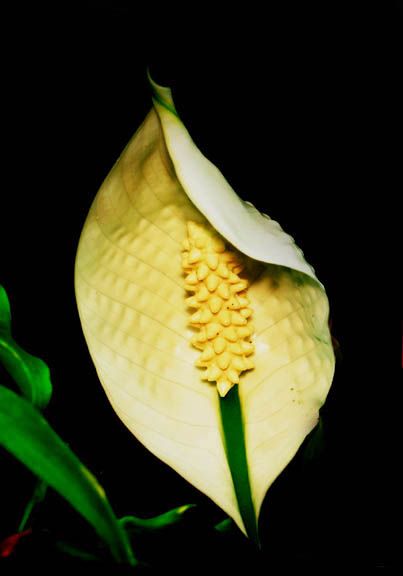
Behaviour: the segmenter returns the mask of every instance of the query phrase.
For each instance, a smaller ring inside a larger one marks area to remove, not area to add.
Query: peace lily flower
[[[75,284],[78,309],[87,344],[101,382],[116,413],[139,441],[222,508],[247,535],[256,537],[257,518],[267,490],[295,454],[305,437],[317,425],[319,408],[324,403],[333,378],[334,357],[328,325],[329,306],[325,290],[292,238],[275,222],[238,197],[219,170],[197,149],[176,111],[170,88],[159,86],[149,76],[154,105],[102,185],[92,205],[82,232],[76,257]]]

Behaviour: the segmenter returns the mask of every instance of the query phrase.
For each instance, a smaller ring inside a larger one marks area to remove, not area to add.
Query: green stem
[[[37,479],[35,486],[34,491],[26,507],[22,518],[18,528],[18,533],[22,532],[25,528],[25,527],[35,505],[43,501],[46,493],[47,488],[47,484],[41,479]]]
[[[238,386],[234,386],[224,398],[220,397],[220,404],[221,418],[225,443],[225,448],[240,512],[247,533],[250,539],[260,548],[260,543],[258,534],[256,514],[252,498],[249,476],[243,424],[242,412],[238,389]]]

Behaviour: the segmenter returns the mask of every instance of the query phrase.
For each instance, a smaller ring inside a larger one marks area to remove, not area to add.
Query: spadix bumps
[[[250,340],[254,327],[249,321],[252,312],[247,294],[247,281],[238,275],[243,269],[240,254],[226,250],[224,241],[215,234],[210,234],[207,229],[194,222],[187,222],[188,237],[183,241],[182,265],[187,275],[184,282],[186,290],[193,293],[186,301],[189,307],[196,309],[190,319],[191,325],[199,327],[199,331],[192,339],[192,344],[203,352],[195,365],[206,370],[201,379],[216,383],[220,395],[224,396],[233,385],[238,384],[241,372],[254,368],[254,363],[248,356],[254,352],[254,346]]]

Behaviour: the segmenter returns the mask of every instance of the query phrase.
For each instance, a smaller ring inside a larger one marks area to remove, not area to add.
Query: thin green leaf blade
[[[21,348],[15,341],[12,336],[11,329],[11,313],[9,301],[7,294],[4,288],[0,284],[0,361],[16,383],[24,397],[37,407],[43,409],[48,405],[52,394],[52,387],[49,368],[42,360],[30,354]]]
[[[37,410],[25,400],[4,386],[0,386],[0,443],[34,473],[63,496],[89,522],[108,545],[115,559],[120,562],[126,562],[133,565],[137,563],[134,558],[126,535],[114,514],[103,489],[94,477],[65,443],[61,439]]]
[[[188,510],[195,507],[195,505],[191,504],[178,507],[154,517],[148,518],[140,518],[132,516],[123,517],[119,521],[120,523],[125,529],[140,533],[145,532],[155,532],[174,525],[180,524],[183,520]]]

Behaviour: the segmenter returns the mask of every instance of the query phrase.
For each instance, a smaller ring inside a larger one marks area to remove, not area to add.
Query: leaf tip
[[[149,65],[146,69],[146,73],[147,77],[151,90],[152,97],[154,105],[160,105],[172,113],[176,116],[178,116],[173,99],[170,87],[160,85],[152,78]]]

